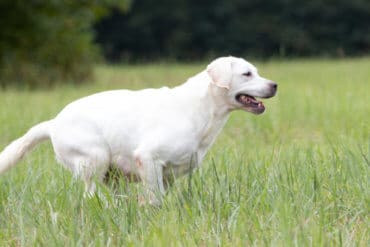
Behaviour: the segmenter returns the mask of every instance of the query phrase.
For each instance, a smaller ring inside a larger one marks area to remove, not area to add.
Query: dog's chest
[[[201,134],[196,151],[189,150],[181,157],[177,157],[176,161],[172,161],[167,162],[164,168],[164,176],[167,177],[173,175],[176,177],[184,175],[199,167],[201,164],[207,152],[214,142],[218,134],[219,134],[227,119],[222,119],[215,121],[213,121],[211,125],[205,127],[203,132]]]
[[[199,142],[199,149],[198,147],[199,152],[198,152],[201,159],[202,160],[208,150],[212,145],[227,121],[228,116],[224,116],[226,117],[218,118],[213,118],[211,122],[205,127]]]

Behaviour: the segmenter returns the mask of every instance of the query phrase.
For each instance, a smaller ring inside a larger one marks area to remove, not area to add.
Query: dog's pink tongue
[[[259,101],[253,97],[247,96],[249,102],[253,103],[253,104],[258,106],[259,107],[264,107],[263,103],[260,101]]]
[[[256,104],[262,103],[261,102],[257,100],[253,97],[250,97],[248,96],[249,101]]]

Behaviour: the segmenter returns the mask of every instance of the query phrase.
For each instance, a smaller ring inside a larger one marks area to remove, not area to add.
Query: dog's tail
[[[45,140],[50,138],[50,132],[49,130],[53,120],[49,120],[36,125],[29,130],[25,135],[14,141],[5,148],[0,154],[0,174],[3,173],[19,162],[27,152],[31,150],[35,145]]]

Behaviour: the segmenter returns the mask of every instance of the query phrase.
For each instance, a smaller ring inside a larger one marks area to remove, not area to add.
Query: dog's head
[[[215,60],[207,66],[207,74],[211,77],[212,82],[211,86],[223,89],[225,91],[226,101],[231,109],[242,109],[256,114],[260,114],[264,112],[265,108],[262,102],[255,98],[269,98],[274,96],[277,91],[277,83],[259,76],[257,68],[243,59],[229,56],[231,57],[222,57]]]

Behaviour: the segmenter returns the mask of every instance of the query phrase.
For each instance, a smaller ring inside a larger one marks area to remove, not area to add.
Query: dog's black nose
[[[277,83],[273,82],[270,82],[270,86],[269,84],[270,88],[271,96],[272,97],[276,94],[277,90]]]

